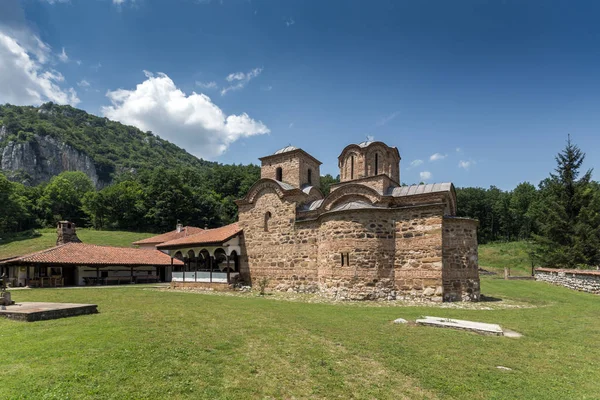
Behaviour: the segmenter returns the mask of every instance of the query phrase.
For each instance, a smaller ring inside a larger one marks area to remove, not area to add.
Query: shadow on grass
[[[37,238],[43,236],[40,232],[36,230],[29,230],[16,233],[12,233],[0,234],[0,245],[5,245],[14,242],[32,239]]]
[[[500,298],[493,297],[491,296],[487,296],[483,294],[481,294],[480,297],[480,302],[499,302],[504,301]]]

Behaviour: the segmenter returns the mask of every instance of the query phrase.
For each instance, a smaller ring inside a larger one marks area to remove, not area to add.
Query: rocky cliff
[[[6,127],[2,126],[0,130],[0,169],[14,180],[19,180],[29,185],[35,185],[48,181],[54,176],[64,171],[81,171],[87,174],[97,188],[101,188],[109,184],[99,179],[94,162],[88,155],[50,136],[35,135],[26,142],[14,140],[9,141],[3,140],[9,136]]]

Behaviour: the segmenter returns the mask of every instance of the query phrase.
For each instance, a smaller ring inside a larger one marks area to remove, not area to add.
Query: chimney
[[[81,243],[81,240],[77,237],[76,231],[75,224],[69,221],[59,221],[57,225],[57,237],[56,246],[72,242],[73,243]]]
[[[176,228],[176,232],[178,233],[182,232],[183,228],[183,225],[181,223],[177,223]]]

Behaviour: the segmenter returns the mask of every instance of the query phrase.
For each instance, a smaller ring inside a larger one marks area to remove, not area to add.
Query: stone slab
[[[416,323],[420,325],[449,328],[465,330],[471,331],[483,334],[492,335],[503,336],[504,333],[500,325],[462,320],[453,319],[438,317],[426,316],[425,318],[416,320]]]
[[[98,313],[97,305],[93,304],[58,303],[36,302],[23,302],[8,306],[4,306],[0,307],[0,316],[15,320],[29,322],[61,318],[82,315]]]

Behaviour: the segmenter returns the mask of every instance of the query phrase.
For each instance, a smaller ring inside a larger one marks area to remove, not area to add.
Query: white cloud
[[[211,159],[223,153],[230,144],[241,138],[270,133],[269,128],[264,124],[251,118],[245,113],[227,116],[208,96],[193,92],[189,95],[178,89],[173,81],[164,73],[152,74],[144,70],[146,79],[132,90],[120,89],[107,92],[107,96],[113,105],[102,107],[103,116],[133,125],[143,130],[150,130],[168,140],[181,146],[189,152],[198,156]]]
[[[376,126],[383,126],[390,122],[397,117],[400,113],[399,111],[396,111],[382,118],[378,121],[377,120]]]
[[[102,66],[102,64],[100,63],[95,64],[97,65],[90,66],[90,69],[94,70],[95,72],[99,72],[98,71]]]
[[[467,170],[472,166],[476,164],[475,161],[468,161],[460,160],[458,166],[460,168]]]
[[[241,89],[245,87],[250,81],[260,75],[263,69],[261,68],[255,68],[247,73],[241,72],[237,72],[229,74],[225,79],[232,85],[226,87],[221,90],[221,95],[225,95],[227,92]]]
[[[427,181],[431,179],[432,177],[432,176],[431,172],[427,171],[422,171],[424,172],[420,172],[419,176],[420,176],[421,181]]]
[[[436,154],[431,155],[429,159],[431,160],[429,161],[436,161],[444,159],[448,156],[447,155],[439,153],[434,153]]]
[[[52,101],[56,103],[76,105],[79,101],[74,88],[65,88],[61,86],[64,82],[64,75],[46,65],[51,53],[50,47],[30,32],[23,29],[13,30],[5,26],[0,25],[0,103],[10,103],[20,105],[37,105],[47,101]]]
[[[196,85],[203,89],[217,89],[218,87],[217,83],[213,81],[209,82],[206,82],[196,81]]]
[[[292,127],[293,129],[294,123],[294,122],[291,122],[288,127],[291,129]]]
[[[48,3],[52,5],[58,3],[67,3],[71,1],[69,0],[41,0]]]
[[[261,89],[263,91],[270,91],[274,88],[270,85],[266,86],[262,86]]]
[[[286,18],[285,21],[286,27],[289,27],[295,24],[295,20],[292,18]]]
[[[68,54],[67,56],[64,46],[62,49],[61,55],[60,53],[58,56],[59,60],[64,63],[68,62],[69,60]]]
[[[410,164],[410,167],[416,167],[421,165],[425,162],[424,161],[420,159],[415,159],[417,160],[413,160]]]
[[[86,80],[84,79],[78,82],[77,81],[77,85],[80,87],[84,87],[85,88],[90,86],[90,83]]]
[[[456,150],[456,152],[460,153],[462,150],[460,147],[457,147]]]

